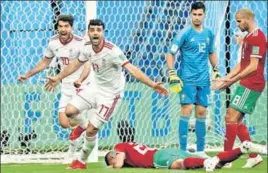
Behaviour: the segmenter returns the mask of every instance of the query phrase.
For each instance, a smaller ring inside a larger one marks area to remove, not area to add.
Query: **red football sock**
[[[185,169],[189,169],[202,168],[204,165],[204,160],[206,159],[201,158],[189,157],[185,159],[184,160],[183,162]]]
[[[226,130],[224,144],[224,151],[227,151],[232,150],[234,144],[238,131],[238,127],[237,123],[226,123]]]
[[[72,132],[69,138],[71,140],[75,140],[80,137],[80,135],[87,129],[83,129],[81,126],[77,126]]]
[[[238,125],[238,132],[237,134],[241,142],[247,141],[251,141],[251,140],[248,129],[245,124],[242,123]],[[250,153],[249,156],[250,158],[254,158],[258,156],[257,155],[256,153]]]
[[[237,148],[232,150],[221,152],[217,155],[220,161],[220,164],[223,165],[226,163],[232,162],[233,161],[240,157],[242,154],[241,150],[239,149],[241,148]]]

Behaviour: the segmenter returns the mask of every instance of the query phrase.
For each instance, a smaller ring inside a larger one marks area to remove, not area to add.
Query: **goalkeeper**
[[[168,68],[168,77],[171,91],[179,93],[181,108],[178,130],[179,132],[179,143],[182,150],[186,151],[187,145],[188,126],[191,113],[193,109],[193,105],[195,105],[195,114],[196,120],[195,127],[195,131],[197,139],[197,152],[206,155],[204,152],[206,131],[206,109],[209,104],[210,86],[210,82],[208,60],[209,59],[213,69],[213,78],[219,77],[219,74],[217,66],[217,58],[214,46],[214,36],[211,30],[207,28],[204,28],[202,24],[205,16],[205,5],[201,2],[197,2],[192,4],[190,13],[191,17],[191,25],[187,26],[175,36],[171,44],[169,51],[166,55],[166,59]],[[174,57],[179,50],[180,52],[180,69],[177,71],[174,67]]]

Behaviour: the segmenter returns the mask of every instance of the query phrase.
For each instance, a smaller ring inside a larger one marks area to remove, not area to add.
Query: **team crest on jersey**
[[[70,49],[69,52],[69,56],[72,57],[77,57],[78,55],[78,51],[75,50],[77,49]]]

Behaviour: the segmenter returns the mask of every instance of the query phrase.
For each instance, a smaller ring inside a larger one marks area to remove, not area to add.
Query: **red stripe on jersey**
[[[50,38],[50,41],[59,39],[59,35],[58,34],[53,36]]]
[[[84,39],[78,36],[74,35],[74,39],[77,41],[82,41]]]
[[[108,42],[106,42],[105,45],[110,47],[114,47],[114,45]]]
[[[110,117],[113,112],[116,105],[120,97],[120,95],[117,95],[114,100],[110,109],[109,110],[108,114],[106,115],[105,120],[108,121]]]
[[[124,63],[120,66],[124,67],[125,65],[129,63],[129,61],[128,61]]]
[[[110,46],[104,45],[104,47],[110,49],[111,51],[112,47]]]

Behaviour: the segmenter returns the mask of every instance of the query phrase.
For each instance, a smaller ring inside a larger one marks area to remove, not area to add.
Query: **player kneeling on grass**
[[[112,168],[132,167],[151,168],[157,168],[180,169],[193,169],[204,168],[208,171],[214,171],[215,168],[221,168],[225,164],[233,161],[239,158],[242,154],[247,153],[254,153],[267,154],[267,149],[263,146],[246,141],[239,147],[229,151],[220,152],[217,156],[210,158],[202,158],[193,153],[189,153],[179,149],[174,148],[158,149],[154,148],[150,148],[145,145],[140,145],[136,143],[120,143],[115,146],[115,151],[111,151],[107,153],[105,157],[105,161],[108,166]]]

